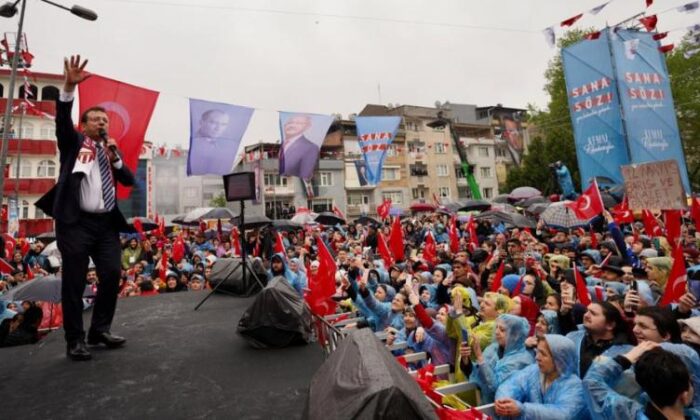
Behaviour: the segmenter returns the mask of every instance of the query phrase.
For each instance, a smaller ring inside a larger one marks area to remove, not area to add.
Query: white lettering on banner
[[[607,134],[588,136],[586,145],[584,146],[584,150],[587,154],[592,155],[600,152],[604,152],[606,154],[610,154],[608,153],[616,147],[610,142]]]
[[[592,81],[583,85],[579,87],[576,87],[571,90],[571,96],[575,98],[581,96],[590,94],[599,90],[609,88],[610,86],[610,80],[605,77],[601,78],[602,79]]]
[[[578,124],[582,121],[588,118],[595,116],[599,116],[610,110],[611,109],[610,105],[605,107],[576,117],[576,123]]]
[[[629,72],[628,72],[625,72],[625,82],[628,83],[654,84],[661,84],[663,79],[660,74],[656,73]]]
[[[644,129],[644,135],[641,140],[644,148],[649,150],[654,149],[658,149],[663,151],[669,147],[669,143],[664,137],[663,130],[659,129]]]

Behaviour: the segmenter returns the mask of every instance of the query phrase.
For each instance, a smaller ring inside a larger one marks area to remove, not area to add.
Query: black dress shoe
[[[88,335],[88,345],[95,346],[101,344],[105,344],[109,348],[116,348],[122,346],[126,341],[126,339],[122,337],[114,335],[108,332],[92,335]]]
[[[84,361],[89,360],[92,358],[91,354],[87,348],[85,343],[82,339],[68,344],[67,349],[67,357],[75,361]]]

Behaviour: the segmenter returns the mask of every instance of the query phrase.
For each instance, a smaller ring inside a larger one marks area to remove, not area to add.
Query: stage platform
[[[204,418],[249,419],[301,418],[311,378],[323,361],[323,351],[317,343],[277,350],[254,350],[235,331],[239,319],[254,298],[236,298],[223,295],[213,295],[196,313],[193,308],[205,294],[201,292],[183,292],[149,297],[132,297],[119,300],[112,331],[127,338],[125,348],[113,350],[94,348],[92,362],[73,362],[66,358],[62,330],[54,331],[36,345],[0,349],[0,418],[12,419],[19,418],[63,419],[76,418],[105,419],[197,419]],[[85,318],[88,326],[90,313],[86,311]]]

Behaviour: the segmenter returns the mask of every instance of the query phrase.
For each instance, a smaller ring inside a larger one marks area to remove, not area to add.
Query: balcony
[[[37,195],[46,193],[55,185],[56,181],[51,178],[31,179],[21,178],[19,181],[19,194],[28,195]],[[6,180],[4,186],[4,194],[14,194],[17,179],[11,178]]]
[[[363,214],[363,211],[365,214],[369,214],[371,209],[375,207],[373,204],[347,204],[346,210],[347,216],[357,217]]]
[[[19,219],[19,237],[33,237],[43,233],[53,231],[54,227],[53,219],[47,218],[43,219]],[[3,221],[0,225],[0,229],[7,233],[7,222]]]
[[[264,192],[266,196],[294,196],[295,192],[295,188],[292,186],[264,186]]]
[[[468,182],[466,178],[462,177],[458,177],[457,180],[457,186],[468,186]]]
[[[53,101],[35,101],[35,109],[39,111],[47,113],[55,117],[56,111],[56,103]],[[7,98],[0,98],[0,109],[4,111],[7,105]],[[21,99],[13,99],[13,108],[19,105],[24,101]],[[13,115],[21,115],[20,108],[17,108],[13,113]]]
[[[24,139],[20,140],[16,139],[10,139],[8,145],[8,151],[9,155],[16,155],[21,148],[22,155],[44,155],[57,156],[57,143],[53,140],[46,140]]]

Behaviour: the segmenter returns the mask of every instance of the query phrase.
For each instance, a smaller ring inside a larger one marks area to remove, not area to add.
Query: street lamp
[[[27,0],[17,0],[14,2],[8,2],[0,6],[0,16],[8,18],[14,17],[18,11],[17,5],[21,2],[21,6],[15,47],[11,65],[11,70],[6,108],[4,116],[2,138],[2,147],[0,151],[0,206],[3,203],[5,176],[4,170],[7,162],[10,128],[10,123],[12,112],[15,86],[20,53],[20,46],[23,33],[23,27],[26,5]],[[76,5],[70,8],[48,0],[41,0],[41,1],[62,9],[69,11],[73,14],[84,19],[92,21],[97,20],[97,14],[92,10]]]

